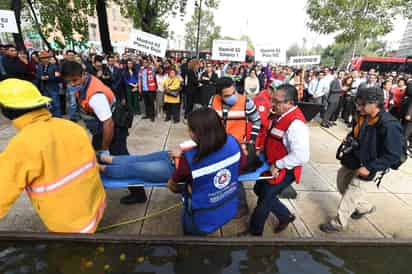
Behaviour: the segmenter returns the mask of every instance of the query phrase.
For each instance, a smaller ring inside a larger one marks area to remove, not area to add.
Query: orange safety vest
[[[225,125],[226,132],[234,136],[239,143],[241,144],[245,142],[247,131],[247,126],[246,103],[246,96],[238,94],[238,99],[236,104],[230,107],[229,111],[226,113],[224,113],[223,108],[223,98],[219,95],[214,95],[212,103],[212,107],[218,114],[221,118]]]
[[[84,98],[82,98],[79,92],[76,93],[81,107],[87,114],[89,114],[93,113],[93,110],[89,107],[89,102],[92,97],[93,96],[98,93],[104,93],[108,100],[110,105],[112,105],[113,104],[115,100],[115,96],[111,89],[105,85],[96,77],[92,75],[91,74],[88,82],[85,87],[86,91]]]

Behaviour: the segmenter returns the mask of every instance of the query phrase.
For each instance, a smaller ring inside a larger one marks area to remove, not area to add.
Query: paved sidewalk
[[[325,234],[318,230],[318,225],[335,215],[340,196],[336,189],[336,172],[339,167],[338,163],[335,159],[335,153],[340,140],[345,136],[347,129],[342,125],[327,130],[320,128],[315,124],[311,124],[311,162],[304,167],[302,181],[299,185],[294,185],[298,192],[297,200],[285,200],[286,205],[297,215],[296,221],[285,231],[279,235],[272,233],[277,221],[271,216],[265,228],[264,237],[301,238],[321,237],[328,238],[412,238],[412,161],[408,161],[399,171],[393,171],[385,177],[379,190],[373,183],[368,183],[368,199],[377,206],[377,212],[361,220],[350,222],[350,230],[337,234]],[[170,148],[183,141],[188,139],[186,126],[182,123],[176,125],[162,122],[158,119],[154,125],[151,121],[137,119],[130,133],[128,144],[131,153],[146,153]],[[180,196],[172,193],[166,188],[147,189],[149,201],[142,205],[124,206],[119,203],[119,198],[128,192],[124,190],[108,190],[108,205],[102,225],[116,223],[126,219],[149,215],[166,208],[172,206],[180,201]],[[113,234],[152,236],[179,236],[183,235],[180,223],[180,210],[176,209],[166,214],[137,224],[122,227],[106,233]],[[31,205],[27,195],[23,193],[6,218],[0,221],[0,231],[46,231]],[[246,229],[249,217],[233,221],[215,233],[210,237],[228,237],[235,236]],[[0,152],[4,149],[9,139],[15,134],[15,130],[0,117]],[[256,198],[252,191],[253,183],[246,183],[248,201],[250,209],[254,209]]]

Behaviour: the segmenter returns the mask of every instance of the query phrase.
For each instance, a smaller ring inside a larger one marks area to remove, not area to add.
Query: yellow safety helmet
[[[41,94],[35,85],[34,86],[31,82],[17,79],[8,79],[0,82],[0,105],[8,108],[15,109],[29,109],[39,107],[51,102],[50,98],[41,95]]]

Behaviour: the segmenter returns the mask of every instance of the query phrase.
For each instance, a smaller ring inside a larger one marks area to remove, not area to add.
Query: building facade
[[[403,57],[412,56],[412,20],[409,20],[406,27],[405,31],[398,50],[396,55],[399,57]]]

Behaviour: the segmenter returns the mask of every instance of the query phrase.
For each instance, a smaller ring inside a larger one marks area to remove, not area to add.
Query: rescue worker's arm
[[[275,167],[278,169],[285,169],[285,168],[290,170],[296,167],[304,164],[309,161],[310,154],[309,137],[309,130],[307,126],[301,121],[295,120],[290,126],[285,134],[286,141],[287,139],[289,153],[283,158],[275,162]]]
[[[252,100],[248,99],[247,98],[246,105],[246,113],[248,121],[252,123],[251,140],[254,144],[255,143],[260,131],[261,126],[261,122],[260,115],[255,104]]]
[[[4,152],[0,153],[0,220],[5,216],[26,186],[40,175],[41,171],[41,162],[40,155],[33,156],[30,152],[30,146],[26,145],[20,141],[18,137],[14,137],[10,142]],[[34,158],[38,156],[38,159]]]
[[[98,119],[103,123],[103,128],[102,145],[100,150],[109,150],[110,145],[112,141],[114,133],[114,123],[112,119],[112,113],[110,105],[108,100],[106,96],[102,93],[98,93],[90,98],[89,105],[93,110]]]
[[[114,123],[112,119],[112,118],[109,119],[103,122],[103,134],[101,150],[109,150],[114,134]]]

